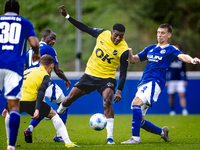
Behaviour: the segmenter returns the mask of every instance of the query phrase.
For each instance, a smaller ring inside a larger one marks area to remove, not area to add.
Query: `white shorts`
[[[185,93],[186,90],[185,85],[185,81],[183,80],[170,80],[172,81],[168,81],[168,83],[167,90],[168,94],[173,94],[177,92],[178,93]]]
[[[17,99],[21,99],[22,89],[22,80],[23,82],[22,76],[21,76],[15,72],[7,69],[0,69],[0,90],[1,92],[4,86],[4,92],[5,90],[4,94],[5,98],[13,100]]]
[[[47,89],[45,93],[45,97],[46,97],[51,101],[55,102],[56,104],[60,104],[64,98],[65,96],[62,90],[57,84],[54,83],[50,85]]]
[[[157,83],[155,82],[148,82],[148,83],[140,85],[139,87],[138,85],[138,89],[136,94],[135,97],[139,97],[143,102],[143,104],[141,108],[142,112],[142,114],[144,117],[148,109],[148,107],[152,105],[152,103],[156,102],[161,91],[161,89]]]

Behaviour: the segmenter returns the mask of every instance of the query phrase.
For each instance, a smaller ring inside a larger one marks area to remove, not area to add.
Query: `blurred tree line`
[[[168,23],[172,25],[173,29],[173,35],[169,42],[173,44],[179,43],[182,46],[184,53],[187,53],[193,57],[195,56],[200,57],[200,46],[199,42],[200,30],[200,0],[154,0],[148,1],[150,0],[82,0],[82,22],[89,26],[111,30],[113,25],[118,22],[124,24],[126,28],[125,39],[130,47],[133,49],[133,53],[136,54],[149,45],[157,43],[156,34],[158,26],[163,23]],[[20,4],[20,15],[32,21],[36,31],[39,40],[41,39],[42,33],[45,29],[51,29],[58,35],[54,47],[57,52],[58,58],[61,68],[65,71],[75,71],[75,60],[76,56],[75,52],[76,44],[76,28],[68,22],[60,13],[59,6],[61,5],[65,5],[68,13],[74,18],[76,18],[76,0],[25,0],[17,0]],[[84,71],[87,61],[91,54],[95,45],[95,39],[86,33],[82,33],[82,38],[81,71]],[[141,62],[136,65],[129,65],[129,71],[143,71],[146,64],[146,62]],[[200,66],[188,64],[187,69],[191,71],[199,71]],[[0,6],[1,14],[3,14],[4,5],[7,0],[0,0]]]

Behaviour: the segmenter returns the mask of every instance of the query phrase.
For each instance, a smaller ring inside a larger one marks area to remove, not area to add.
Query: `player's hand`
[[[7,108],[6,110],[5,108],[2,113],[2,116],[5,118],[8,112]]]
[[[39,61],[40,59],[40,54],[33,53],[32,58],[33,62]]]
[[[63,5],[57,8],[61,9],[61,13],[65,18],[67,16],[67,12],[65,6]]]
[[[128,59],[130,63],[134,63],[132,59],[132,48],[129,48],[129,58]]]
[[[67,90],[68,92],[71,86],[71,82],[68,80],[69,81],[65,81],[66,88],[68,86]]]
[[[118,103],[121,99],[121,90],[118,90],[118,88],[114,97],[114,105],[117,101]]]
[[[30,118],[33,119],[38,119],[39,117],[39,111],[40,110],[36,109],[32,117]]]
[[[196,57],[193,59],[193,64],[200,64],[200,59]]]

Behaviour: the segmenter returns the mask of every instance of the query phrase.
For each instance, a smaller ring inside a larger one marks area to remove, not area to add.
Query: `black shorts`
[[[36,101],[20,101],[20,113],[23,112],[25,112],[31,115],[32,117],[35,111],[35,109]],[[39,111],[39,115],[45,117],[47,117],[50,112],[51,108],[47,103],[43,102],[42,103]]]
[[[87,94],[92,93],[90,92],[97,90],[102,96],[102,92],[107,88],[111,88],[114,92],[115,94],[116,80],[112,78],[100,78],[88,75],[89,74],[84,74],[74,86],[75,87],[76,87],[82,90],[83,91],[87,92],[85,93]]]

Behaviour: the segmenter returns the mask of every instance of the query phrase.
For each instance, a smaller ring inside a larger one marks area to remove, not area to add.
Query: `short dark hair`
[[[52,32],[54,31],[48,29],[44,31],[42,35],[42,37],[47,36]]]
[[[12,12],[19,13],[19,7],[20,9],[19,3],[15,0],[8,0],[5,4],[5,12]]]
[[[125,32],[125,26],[124,25],[120,23],[117,23],[113,25],[113,30],[116,30],[120,32]]]
[[[48,65],[54,64],[54,58],[50,55],[47,54],[43,55],[40,59],[40,61],[41,65],[50,66]]]
[[[167,28],[168,30],[168,32],[172,33],[172,26],[166,23],[162,24],[158,27],[161,28]]]

